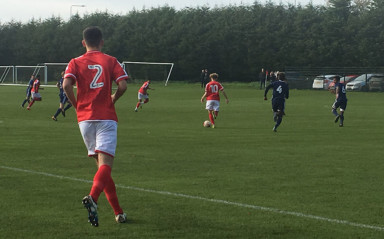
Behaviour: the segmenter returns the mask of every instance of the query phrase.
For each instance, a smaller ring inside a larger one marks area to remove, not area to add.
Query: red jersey
[[[33,81],[33,85],[31,91],[31,92],[35,93],[39,93],[38,92],[40,86],[40,82],[39,79],[35,79],[34,83]]]
[[[144,83],[139,90],[140,93],[146,95],[147,93],[147,91],[149,87],[150,82],[148,81],[144,82]]]
[[[113,81],[117,84],[119,81],[128,79],[128,76],[116,58],[103,53],[99,51],[88,51],[85,54],[70,61],[66,69],[64,78],[71,78],[76,82],[77,90],[77,106],[76,110],[77,114],[78,122],[89,120],[111,120],[118,121],[114,105],[111,97]]]
[[[219,82],[215,81],[211,81],[206,85],[205,92],[207,93],[206,95],[206,99],[209,100],[218,100],[219,102],[220,98],[219,91],[223,90],[224,88]]]

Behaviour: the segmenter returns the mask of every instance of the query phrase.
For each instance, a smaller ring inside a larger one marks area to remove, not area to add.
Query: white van
[[[315,89],[328,89],[329,84],[332,82],[333,82],[333,78],[338,75],[318,75],[320,76],[316,76],[313,82],[312,88]]]

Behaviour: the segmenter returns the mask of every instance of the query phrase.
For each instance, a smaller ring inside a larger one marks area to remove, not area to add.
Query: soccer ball
[[[203,126],[206,127],[210,127],[211,126],[211,122],[207,120],[203,122]]]

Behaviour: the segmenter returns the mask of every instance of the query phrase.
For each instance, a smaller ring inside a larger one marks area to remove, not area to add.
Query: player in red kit
[[[205,98],[206,98],[206,109],[208,110],[209,116],[210,121],[212,125],[212,128],[215,128],[215,124],[214,120],[217,118],[219,110],[220,104],[220,97],[219,93],[222,92],[226,99],[226,103],[229,104],[229,100],[224,90],[224,87],[217,81],[218,77],[218,73],[213,73],[209,76],[211,81],[207,84],[205,88],[205,92],[201,99],[202,104],[203,103]]]
[[[37,75],[36,78],[33,83],[31,91],[32,99],[27,108],[27,110],[30,110],[35,101],[41,101],[42,99],[42,98],[39,92],[38,93],[39,89],[43,89],[44,88],[40,88],[40,75]]]
[[[145,82],[144,83],[141,87],[138,92],[138,100],[137,104],[135,108],[135,112],[137,112],[139,107],[142,107],[142,104],[148,103],[149,101],[149,96],[147,92],[148,89],[152,89],[152,90],[154,89],[149,87],[150,83],[150,80],[149,80]]]
[[[117,59],[101,52],[101,49],[104,43],[101,30],[97,27],[88,27],[83,32],[83,37],[82,44],[86,49],[86,53],[70,61],[65,72],[63,86],[65,92],[68,98],[76,110],[78,122],[81,134],[88,151],[88,157],[95,157],[98,169],[93,179],[93,184],[89,195],[84,197],[82,202],[88,213],[88,219],[92,226],[98,226],[97,202],[101,193],[104,191],[106,197],[114,211],[116,222],[121,223],[126,222],[126,215],[121,208],[117,197],[115,184],[111,176],[111,172],[114,160],[117,138],[117,117],[114,105],[117,100],[126,92],[128,76],[121,66]],[[117,84],[117,91],[111,95],[113,83]],[[77,95],[74,94],[73,85],[76,83],[77,89]]]

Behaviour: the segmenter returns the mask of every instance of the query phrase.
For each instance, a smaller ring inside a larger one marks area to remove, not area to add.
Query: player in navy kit
[[[332,106],[332,112],[336,117],[334,121],[336,123],[340,120],[339,126],[343,128],[344,118],[344,112],[346,109],[347,105],[347,101],[345,85],[344,84],[340,82],[340,78],[339,76],[335,76],[333,80],[335,84],[335,89],[336,90],[332,91],[336,96],[335,102]],[[337,108],[339,108],[340,113],[338,114],[337,112]]]
[[[283,115],[285,115],[284,111],[285,107],[285,99],[289,99],[289,88],[287,83],[286,82],[285,74],[283,72],[279,72],[278,80],[273,82],[269,85],[266,87],[264,95],[264,100],[267,100],[267,94],[269,90],[269,89],[273,88],[272,105],[273,114],[273,118],[275,122],[275,126],[273,127],[273,131],[277,133],[277,128],[278,128],[282,121]]]
[[[65,117],[65,111],[69,109],[72,105],[68,100],[68,99],[65,93],[64,92],[62,84],[63,84],[64,76],[64,72],[65,71],[61,72],[61,77],[57,83],[56,85],[59,89],[60,104],[58,109],[53,117],[51,118],[55,121],[57,121],[57,117],[61,112],[64,117]],[[64,107],[66,103],[68,103],[66,107],[64,109]]]
[[[25,107],[24,106],[26,102],[30,103],[31,92],[31,88],[32,89],[35,78],[34,74],[33,76],[32,74],[28,84],[26,91],[26,97],[25,99],[21,105],[21,107]]]

